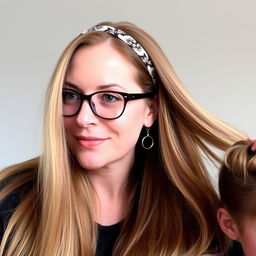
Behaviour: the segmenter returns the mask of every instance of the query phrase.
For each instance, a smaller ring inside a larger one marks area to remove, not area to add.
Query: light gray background
[[[0,106],[0,169],[11,164],[28,159],[40,153],[41,130],[44,95],[51,73],[60,54],[69,41],[78,34],[92,25],[101,21],[108,20],[114,21],[127,20],[135,23],[150,33],[160,44],[177,72],[194,98],[205,108],[230,124],[250,135],[256,135],[255,97],[256,93],[256,0],[160,0],[156,1],[144,0],[131,0],[125,1],[119,0],[97,1],[73,0],[0,0],[0,91],[1,95]]]

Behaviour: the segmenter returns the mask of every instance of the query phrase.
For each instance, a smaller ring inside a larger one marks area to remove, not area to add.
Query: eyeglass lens
[[[123,111],[125,105],[125,101],[123,96],[121,94],[114,92],[98,92],[94,94],[93,94],[89,100],[88,100],[91,108],[94,113],[104,118],[115,118],[119,116]],[[71,116],[77,114],[80,109],[83,102],[82,95],[73,91],[69,90],[63,90],[63,114],[66,116]]]

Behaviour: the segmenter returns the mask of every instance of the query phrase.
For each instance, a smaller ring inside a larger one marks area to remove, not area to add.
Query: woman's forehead
[[[88,86],[97,86],[113,84],[117,84],[121,86],[126,88],[127,92],[131,89],[138,90],[137,74],[137,70],[135,66],[129,59],[124,56],[110,44],[106,42],[92,46],[82,47],[76,52],[71,60],[69,67],[67,71],[66,79],[69,82],[83,87]]]

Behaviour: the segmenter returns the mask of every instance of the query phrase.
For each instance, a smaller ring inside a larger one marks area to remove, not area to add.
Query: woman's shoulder
[[[6,168],[1,171],[0,172],[0,201],[1,201],[11,192],[22,186],[24,184],[36,179],[37,175],[38,166],[39,158],[33,158],[33,159],[17,164],[11,166]]]
[[[8,217],[15,209],[22,198],[25,192],[26,191],[32,186],[31,182],[24,184],[10,192],[8,195],[1,200],[0,201],[0,215],[1,219],[4,217]]]
[[[13,199],[23,191],[25,191],[29,186],[28,184],[32,185],[32,184],[36,182],[37,178],[38,162],[38,158],[35,158],[6,168],[0,172],[0,205],[1,207],[5,205],[6,200],[10,201],[10,199]]]
[[[2,186],[11,179],[13,179],[18,176],[20,177],[23,176],[23,177],[28,175],[29,177],[36,170],[38,169],[39,161],[39,157],[38,157],[31,159],[8,167],[7,167],[2,170],[0,170],[0,186]]]
[[[34,187],[36,180],[36,172],[38,168],[38,157],[25,162],[15,165],[9,167],[0,172],[0,237],[2,237],[3,232],[7,225],[12,215],[19,203],[23,198],[25,194],[29,190]]]
[[[17,188],[12,191],[0,201],[0,241],[1,239],[10,219],[13,214],[19,203],[23,198],[24,194],[33,186],[32,181],[27,183],[26,183]]]

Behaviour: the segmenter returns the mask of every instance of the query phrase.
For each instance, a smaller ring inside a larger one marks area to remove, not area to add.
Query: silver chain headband
[[[146,51],[141,45],[141,44],[136,41],[133,37],[127,34],[123,31],[121,29],[115,28],[111,26],[105,25],[96,25],[94,26],[88,30],[80,34],[84,34],[93,31],[99,31],[106,32],[111,35],[121,40],[129,46],[139,57],[142,60],[146,67],[149,73],[152,78],[154,84],[156,84],[156,73],[155,68],[152,62],[152,61]]]

